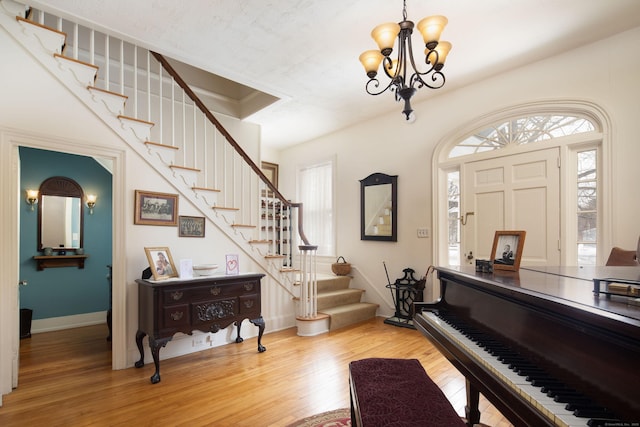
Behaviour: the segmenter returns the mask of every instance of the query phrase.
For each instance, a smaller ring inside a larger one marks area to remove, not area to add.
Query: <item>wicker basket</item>
[[[335,264],[334,262],[331,267],[334,274],[338,275],[339,276],[343,276],[348,275],[351,271],[351,264],[346,262],[344,258],[345,257],[339,256]],[[342,260],[342,262],[339,261]]]

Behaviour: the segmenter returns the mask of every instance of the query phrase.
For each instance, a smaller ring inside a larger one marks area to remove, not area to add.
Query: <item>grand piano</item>
[[[481,421],[478,406],[480,392],[505,416],[516,426],[640,426],[640,300],[632,283],[640,280],[640,267],[553,267],[521,268],[519,272],[498,270],[493,273],[476,272],[474,266],[436,268],[441,285],[440,298],[434,303],[414,303],[414,324],[466,378],[467,394],[466,416],[470,426]],[[620,295],[620,289],[629,288],[629,295]]]

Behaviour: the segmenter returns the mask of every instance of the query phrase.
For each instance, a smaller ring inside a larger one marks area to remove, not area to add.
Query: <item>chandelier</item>
[[[441,88],[446,81],[442,70],[446,58],[451,48],[451,43],[439,40],[441,34],[448,21],[445,16],[433,16],[427,17],[418,22],[417,27],[423,37],[425,48],[425,70],[421,71],[416,65],[413,54],[411,37],[415,23],[407,19],[406,0],[404,0],[403,19],[400,23],[388,23],[379,25],[373,29],[371,35],[378,45],[380,50],[369,50],[362,53],[359,58],[370,80],[366,84],[366,92],[372,95],[378,95],[390,89],[395,95],[396,101],[404,100],[404,108],[402,112],[408,121],[413,118],[413,112],[410,101],[417,90],[425,86],[431,89]],[[376,78],[381,61],[383,70],[390,80],[387,86],[380,90],[380,81]],[[398,43],[396,60],[391,58],[396,38]]]

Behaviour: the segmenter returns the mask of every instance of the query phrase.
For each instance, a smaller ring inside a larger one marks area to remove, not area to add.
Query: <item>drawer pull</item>
[[[176,292],[172,292],[171,295],[172,299],[176,301],[181,299],[183,296],[183,292],[181,291],[174,291]]]
[[[246,283],[244,284],[244,288],[246,291],[250,291],[253,290],[254,286],[254,284],[252,283]]]
[[[170,317],[173,319],[171,320],[177,321],[181,320],[184,314],[185,313],[181,311],[179,312],[175,312],[170,314]]]
[[[254,305],[254,300],[247,300],[243,302],[245,303],[244,304],[246,308],[252,308]]]
[[[215,296],[219,295],[221,292],[221,288],[216,286],[210,289],[210,293]]]

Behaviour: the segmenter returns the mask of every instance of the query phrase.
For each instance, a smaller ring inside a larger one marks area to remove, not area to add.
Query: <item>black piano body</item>
[[[556,380],[567,384],[613,412],[618,418],[629,422],[620,425],[640,425],[634,422],[640,421],[640,303],[638,299],[594,293],[593,278],[613,277],[640,280],[640,269],[636,267],[554,267],[522,268],[517,272],[500,270],[493,273],[476,272],[472,266],[436,268],[441,286],[439,299],[433,303],[414,303],[414,324],[449,360],[467,378],[467,417],[471,424],[479,422],[478,392],[482,394],[516,426],[560,425],[541,410],[538,403],[531,402],[468,354],[467,350],[429,322],[427,313],[447,314],[464,320],[475,329],[482,331],[522,354],[531,362],[552,376]]]

